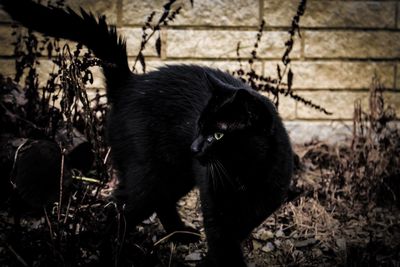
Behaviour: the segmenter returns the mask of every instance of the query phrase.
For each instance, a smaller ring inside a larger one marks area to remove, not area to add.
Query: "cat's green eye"
[[[224,134],[220,132],[216,132],[215,134],[214,132],[214,137],[216,140],[220,140],[224,135]]]

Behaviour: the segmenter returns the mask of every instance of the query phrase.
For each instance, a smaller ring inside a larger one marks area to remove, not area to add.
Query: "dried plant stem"
[[[171,243],[170,246],[170,253],[169,262],[168,266],[170,267],[172,263],[173,254],[175,253],[176,245],[173,243]]]
[[[123,213],[124,212],[124,208],[123,206],[122,211],[119,211],[117,217],[117,225],[118,223],[117,232],[117,250],[115,260],[115,266],[119,266],[118,265],[119,258],[122,253],[123,245],[125,241],[126,229],[126,221],[125,217]],[[121,226],[122,223],[122,228]]]
[[[111,152],[111,148],[108,148],[106,155],[103,161],[104,166],[107,162],[109,157],[109,156]]]
[[[14,254],[17,259],[22,265],[27,267],[29,266],[25,260],[15,251],[11,245],[7,244],[6,244],[8,249]]]
[[[71,206],[72,199],[73,198],[69,197],[68,203],[67,205],[65,217],[63,223],[66,224],[67,222],[68,217],[70,208]]]
[[[173,235],[178,234],[186,234],[193,235],[201,237],[201,235],[197,233],[188,231],[175,231],[171,233],[162,238],[156,242],[155,242],[153,246],[155,247],[156,246],[172,237]]]
[[[14,179],[14,173],[16,165],[16,161],[17,163],[19,153],[23,146],[27,143],[28,139],[25,139],[18,147],[14,155],[13,163],[12,168],[10,174],[11,172],[10,178],[10,182],[14,189],[16,188],[16,185]]]
[[[182,8],[181,6],[177,7],[171,14],[171,8],[172,4],[176,2],[176,0],[169,0],[163,7],[163,12],[160,18],[155,26],[151,26],[150,24],[155,14],[155,10],[149,15],[145,24],[142,28],[142,39],[140,49],[135,58],[134,65],[133,63],[132,71],[136,71],[136,65],[138,61],[142,64],[143,72],[146,72],[146,66],[144,57],[143,52],[149,40],[153,37],[156,32],[160,32],[161,28],[161,25],[167,26],[169,22],[173,21]],[[158,56],[161,56],[161,41],[160,34],[156,42],[156,48]],[[150,34],[147,34],[145,31],[150,28],[151,30]]]
[[[59,189],[59,203],[57,213],[57,218],[60,223],[62,205],[63,191],[64,172],[65,154],[66,150],[64,148],[62,149],[61,150],[61,166],[60,175],[59,182],[60,180]]]
[[[54,242],[54,234],[52,229],[52,225],[48,215],[47,212],[46,208],[44,206],[43,208],[44,212],[47,225],[48,225],[49,229],[50,239],[51,237],[52,242]]]
[[[135,58],[135,60],[132,68],[133,70],[134,71],[135,71],[137,62],[139,61],[140,57],[141,56],[143,51],[145,47],[145,46],[152,37],[158,30],[155,30],[155,26],[152,30],[152,31],[145,40],[142,41],[142,46],[144,47],[141,47],[141,48],[137,54]]]

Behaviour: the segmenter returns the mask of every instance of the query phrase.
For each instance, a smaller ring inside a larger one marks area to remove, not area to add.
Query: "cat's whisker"
[[[225,167],[223,165],[219,160],[216,160],[216,162],[220,168],[220,169],[226,178],[227,178],[229,177],[228,172],[227,172]]]
[[[218,183],[217,183],[218,181],[216,179],[216,169],[214,164],[212,164],[212,176],[214,188],[215,192],[216,191],[218,187]]]
[[[220,182],[222,187],[225,187],[224,179],[226,178],[224,173],[222,169],[219,161],[217,160],[215,160],[215,165],[218,172],[218,178]]]
[[[207,168],[209,172],[208,175],[212,181],[213,189],[215,192],[217,188],[216,189],[215,173],[214,166],[211,160],[207,166]]]
[[[207,164],[206,167],[207,173],[207,177],[212,180],[211,168],[210,164]]]
[[[223,178],[229,182],[233,187],[237,186],[231,178],[224,165],[218,160],[217,159],[217,164],[218,164],[224,177]]]

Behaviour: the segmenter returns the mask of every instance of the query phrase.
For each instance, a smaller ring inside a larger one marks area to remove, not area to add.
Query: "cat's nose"
[[[196,155],[197,154],[200,152],[200,147],[198,143],[194,142],[193,142],[191,146],[191,150],[192,154]]]
[[[191,146],[191,150],[192,154],[196,154],[199,153],[200,150],[198,146],[193,144]]]
[[[196,138],[193,142],[191,146],[191,151],[193,155],[197,155],[201,152],[202,148],[202,146],[204,138],[201,136],[200,136]]]

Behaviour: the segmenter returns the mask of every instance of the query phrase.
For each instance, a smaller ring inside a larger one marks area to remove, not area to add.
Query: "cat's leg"
[[[203,169],[199,171],[199,179],[198,183],[200,191],[200,196],[203,213],[205,230],[207,239],[208,251],[206,258],[199,266],[206,267],[219,267],[223,266],[240,267],[245,267],[246,265],[244,261],[241,249],[241,241],[237,233],[233,232],[229,224],[229,221],[224,220],[224,215],[218,207],[217,197],[211,182],[207,176],[207,172]]]
[[[136,230],[136,225],[143,221],[156,211],[156,205],[158,198],[156,183],[148,182],[154,180],[154,176],[141,176],[125,175],[120,178],[122,182],[114,192],[112,198],[113,204],[109,204],[107,207],[108,222],[104,232],[106,237],[100,250],[101,262],[106,266],[116,266],[120,267],[132,265],[131,262],[135,262],[137,259],[133,258],[132,245],[127,240],[127,236]],[[141,168],[135,168],[136,173],[140,172]],[[146,178],[139,180],[142,177]]]
[[[213,266],[218,267],[222,266],[245,267],[246,265],[243,258],[241,248],[241,241],[237,237],[236,233],[228,231],[229,226],[217,217],[221,214],[215,210],[212,210],[211,198],[208,196],[202,198],[202,205],[207,206],[203,208],[204,224],[208,247],[208,252],[205,261],[199,266]]]
[[[184,224],[179,215],[176,207],[176,203],[170,200],[168,201],[163,201],[158,207],[156,212],[165,230],[169,234],[173,234],[170,239],[170,240],[179,242],[184,243],[191,243],[198,242],[200,238],[199,232],[195,229],[191,227]]]

